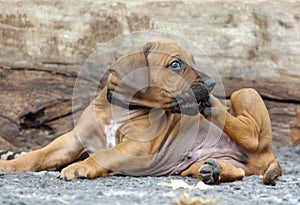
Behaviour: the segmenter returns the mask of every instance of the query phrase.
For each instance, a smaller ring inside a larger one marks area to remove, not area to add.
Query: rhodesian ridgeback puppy
[[[59,137],[47,146],[38,150],[30,152],[17,159],[6,161],[0,161],[0,172],[12,172],[37,171],[66,166],[61,172],[59,178],[70,180],[78,178],[88,178],[105,177],[112,173],[139,176],[155,176],[177,174],[184,176],[190,175],[203,181],[208,184],[238,180],[242,179],[245,175],[264,174],[263,183],[268,184],[274,184],[274,179],[281,174],[281,168],[275,160],[272,148],[272,136],[269,116],[266,108],[258,93],[252,89],[243,89],[231,94],[231,114],[219,100],[210,94],[215,85],[215,81],[203,73],[196,70],[196,66],[192,55],[179,45],[172,41],[166,40],[155,40],[134,48],[131,52],[117,60],[110,68],[106,86],[84,111],[77,124],[73,130]],[[65,166],[80,158],[85,152],[92,153],[87,159]]]

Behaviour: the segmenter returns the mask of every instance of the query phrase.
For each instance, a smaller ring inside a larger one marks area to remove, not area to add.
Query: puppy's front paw
[[[219,181],[220,171],[220,167],[213,159],[209,159],[204,162],[204,163],[199,169],[199,175],[201,180],[206,184],[214,184],[218,182]]]
[[[69,180],[78,179],[91,179],[99,177],[107,177],[108,173],[108,170],[104,168],[101,167],[96,161],[89,157],[89,158],[81,162],[78,162],[71,165],[67,167],[62,170],[60,176],[57,178],[63,179],[69,181]]]
[[[0,172],[15,172],[16,170],[15,166],[14,165],[11,161],[4,160],[0,160]]]

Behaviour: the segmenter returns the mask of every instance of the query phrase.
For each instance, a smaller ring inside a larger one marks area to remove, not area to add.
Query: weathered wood
[[[282,103],[274,102],[267,100],[265,100],[266,105],[270,114],[272,126],[273,135],[273,139],[274,145],[279,146],[285,146],[293,144],[295,145],[297,144],[296,135],[291,133],[292,131],[293,133],[294,126],[299,126],[298,122],[294,121],[297,117],[297,111],[300,107],[298,104],[290,103]],[[298,141],[300,136],[300,135],[298,135]]]
[[[297,120],[295,120],[290,124],[291,134],[291,140],[293,145],[300,145],[300,109],[297,109],[296,116],[297,114]]]
[[[46,123],[52,120],[60,118],[71,113],[71,103],[72,92],[76,75],[59,74],[51,73],[51,71],[42,68],[42,66],[26,66],[22,67],[13,68],[7,67],[0,67],[1,78],[0,81],[1,114],[0,119],[2,127],[0,130],[0,135],[6,140],[14,145],[19,146],[43,145],[49,141],[57,131],[55,126],[51,127]],[[66,129],[71,128],[68,122],[66,124]],[[3,126],[3,122],[7,125]],[[44,138],[46,134],[48,138]],[[33,142],[26,144],[31,141]]]
[[[0,122],[2,126],[0,130],[0,135],[4,141],[2,146],[19,147],[29,146],[34,148],[42,146],[48,143],[58,136],[73,128],[74,124],[73,117],[80,113],[89,103],[93,94],[88,92],[90,87],[94,87],[101,83],[99,78],[96,80],[76,78],[80,67],[79,65],[52,65],[46,64],[30,65],[32,64],[24,65],[21,67],[0,66],[0,97],[1,101],[0,108]],[[75,81],[81,85],[84,92],[79,95],[74,95],[74,89]],[[77,102],[73,107],[72,102]]]
[[[102,75],[105,69],[96,63],[90,67],[98,72],[94,78],[77,78],[81,66],[97,47],[98,43],[105,42],[121,35],[143,30],[168,31],[183,36],[192,41],[209,56],[217,72],[221,77],[225,89],[225,95],[229,96],[234,90],[245,87],[254,87],[264,98],[270,112],[276,145],[299,144],[299,133],[300,122],[299,118],[300,102],[300,30],[299,1],[256,1],[246,3],[242,1],[199,1],[195,0],[183,1],[140,1],[134,2],[127,0],[117,3],[106,1],[72,1],[0,1],[0,149],[16,148],[28,146],[36,148],[46,144],[59,135],[71,129],[74,125],[72,111],[79,115],[95,94],[93,88],[102,82],[98,74]],[[117,49],[112,55],[100,60],[111,62],[124,51],[120,47],[120,53]],[[75,79],[81,82],[82,92],[73,97]],[[214,94],[224,95],[217,89]],[[73,99],[77,102],[72,104]],[[205,63],[201,66],[205,68]]]

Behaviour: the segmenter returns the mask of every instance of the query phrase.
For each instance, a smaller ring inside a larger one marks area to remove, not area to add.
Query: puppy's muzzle
[[[202,82],[198,82],[192,85],[191,86],[192,96],[188,97],[190,98],[185,98],[178,96],[174,99],[173,103],[177,105],[171,110],[176,113],[180,113],[188,115],[197,115],[197,114],[202,112],[208,101],[210,92],[211,92],[216,84],[216,82],[212,79],[208,77],[204,78],[206,79],[202,79]]]
[[[212,78],[208,78],[204,80],[204,84],[206,88],[206,89],[208,92],[209,93],[212,91],[216,84],[215,80],[212,79]]]

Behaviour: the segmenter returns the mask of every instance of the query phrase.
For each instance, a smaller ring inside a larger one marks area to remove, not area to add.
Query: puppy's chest
[[[120,129],[121,124],[116,122],[117,121],[111,120],[108,125],[104,125],[104,132],[106,136],[106,147],[109,148],[115,146],[117,143],[117,134],[119,127]]]
[[[141,109],[142,110],[133,110],[124,117],[122,112],[115,114],[114,119],[106,119],[106,123],[102,124],[105,137],[106,137],[106,148],[114,147],[115,146],[123,141],[128,139],[135,140],[148,141],[153,139],[159,135],[164,134],[163,130],[167,130],[169,125],[166,119],[167,119],[163,111],[157,110],[152,111],[150,115],[149,112],[150,111]]]

